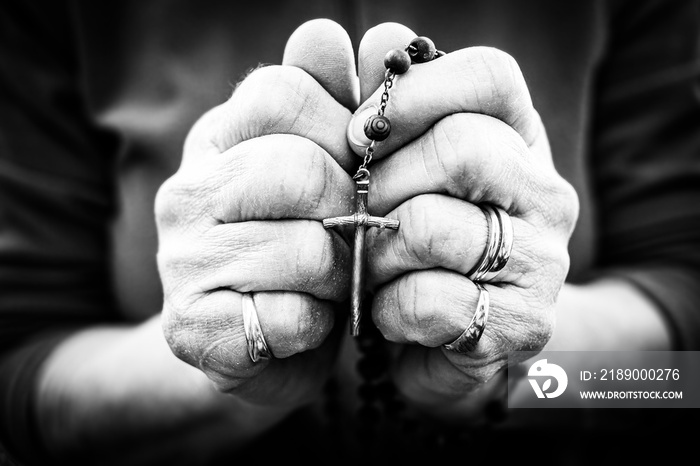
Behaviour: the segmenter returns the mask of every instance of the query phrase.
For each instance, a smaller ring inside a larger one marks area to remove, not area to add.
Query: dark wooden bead
[[[432,40],[426,37],[420,36],[412,40],[407,48],[407,51],[414,63],[424,63],[430,61],[435,58],[436,52],[437,51],[435,45]]]
[[[384,64],[386,68],[393,72],[397,74],[402,74],[406,72],[410,68],[411,64],[411,58],[408,53],[404,50],[398,49],[393,49],[387,53],[384,59]]]
[[[371,115],[366,121],[364,127],[364,134],[370,139],[376,141],[383,141],[389,136],[391,129],[391,125],[389,119],[382,115]]]

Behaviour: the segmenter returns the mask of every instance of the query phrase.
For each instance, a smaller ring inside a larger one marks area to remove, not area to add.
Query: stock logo
[[[551,363],[547,363],[547,359],[541,359],[532,364],[528,372],[528,380],[538,398],[555,398],[561,395],[567,387],[568,379],[566,372],[560,366]],[[553,378],[556,382],[556,386],[554,390],[550,392]],[[538,384],[538,379],[542,381],[542,385]]]

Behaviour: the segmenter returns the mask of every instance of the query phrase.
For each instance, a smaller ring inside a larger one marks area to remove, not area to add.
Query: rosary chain
[[[388,69],[385,71],[384,88],[381,98],[380,106],[377,113],[380,117],[384,115],[389,99],[389,91],[393,86],[396,73]],[[360,166],[358,170],[365,169],[371,161],[373,156],[375,143],[373,139],[369,146],[365,150],[365,154],[362,165]]]
[[[389,100],[389,91],[393,86],[396,73],[387,68],[385,73],[384,86],[384,92],[382,93],[380,105],[378,112],[378,115],[383,116]]]
[[[361,169],[366,169],[367,166],[372,160],[373,155],[374,151],[375,141],[372,141],[369,146],[365,149],[365,154],[362,165],[358,168],[358,174]]]

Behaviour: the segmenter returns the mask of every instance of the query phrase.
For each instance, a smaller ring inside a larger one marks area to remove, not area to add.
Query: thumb
[[[368,30],[362,39],[359,47],[358,56],[359,81],[360,89],[360,107],[356,110],[348,128],[348,141],[351,148],[358,156],[363,156],[366,147],[371,142],[364,134],[364,125],[369,115],[376,114],[379,100],[370,103],[366,100],[374,95],[382,84],[384,80],[386,68],[384,64],[384,59],[388,51],[398,48],[404,49],[416,35],[411,29],[398,23],[389,23],[380,24]]]
[[[358,53],[358,64],[361,93],[361,102],[367,100],[383,82],[386,69],[384,65],[384,59],[388,51],[396,48],[403,49],[417,36],[411,29],[398,23],[382,23],[368,30],[361,40]]]
[[[284,52],[282,64],[301,68],[314,78],[323,88],[341,104],[352,111],[359,105],[359,84],[356,72],[352,43],[348,34],[340,25],[329,19],[316,19],[307,22],[298,27],[288,40]]]

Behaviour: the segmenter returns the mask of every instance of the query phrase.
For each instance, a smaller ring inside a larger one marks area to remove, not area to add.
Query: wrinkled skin
[[[158,258],[165,294],[163,330],[174,354],[204,372],[220,390],[262,405],[296,406],[316,396],[333,365],[346,322],[352,251],[343,231],[324,230],[321,220],[353,212],[355,187],[351,178],[361,159],[346,142],[346,127],[359,124],[351,116],[380,101],[384,53],[393,48],[402,48],[417,34],[398,24],[383,24],[368,31],[360,44],[357,79],[349,38],[339,26],[326,20],[304,24],[289,40],[282,65],[259,68],[242,81],[228,102],[211,110],[193,127],[185,146],[181,169],[160,188],[156,204],[160,246]],[[515,60],[497,49],[477,47],[455,51],[428,63],[416,65],[396,79],[386,113],[393,125],[390,137],[376,146],[368,211],[401,221],[398,232],[368,230],[367,286],[375,292],[372,319],[392,347],[392,377],[407,400],[436,411],[476,403],[474,394],[506,366],[509,351],[540,351],[550,338],[555,322],[554,305],[569,267],[567,247],[579,210],[575,191],[554,169],[546,133]],[[475,351],[466,355],[448,351],[441,345],[453,341],[470,323],[479,291],[465,275],[478,262],[486,244],[487,224],[479,203],[497,204],[511,214],[514,230],[513,254],[504,270],[487,287],[492,305],[486,329]],[[241,314],[241,293],[253,292],[261,327],[274,358],[253,364],[247,354]],[[307,52],[309,43],[322,44],[311,57]]]

